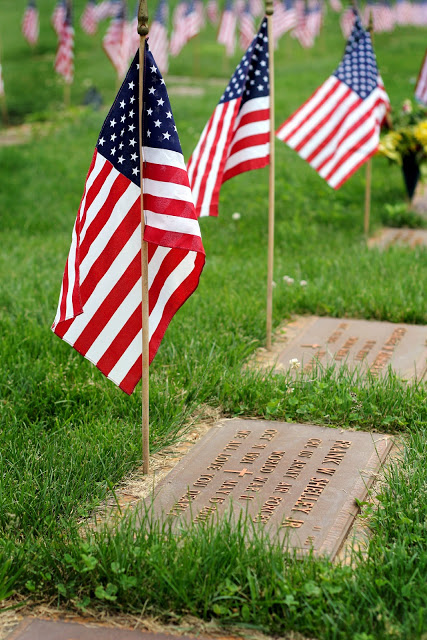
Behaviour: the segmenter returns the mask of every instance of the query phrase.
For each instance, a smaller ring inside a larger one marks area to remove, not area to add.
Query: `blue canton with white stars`
[[[138,107],[139,76],[138,51],[102,128],[96,148],[121,173],[138,186],[140,185]],[[143,146],[166,149],[182,153],[181,147],[164,81],[151,53],[146,43],[143,106]]]
[[[250,99],[268,96],[270,91],[269,82],[268,51],[267,20],[264,19],[257,34],[248,49],[235,71],[219,103],[223,103],[242,96],[242,105]]]
[[[351,34],[346,46],[344,57],[334,74],[337,78],[348,86],[363,99],[367,98],[373,90],[377,87],[378,71],[376,60],[371,41],[370,35],[363,27],[359,17],[356,13],[356,20]]]

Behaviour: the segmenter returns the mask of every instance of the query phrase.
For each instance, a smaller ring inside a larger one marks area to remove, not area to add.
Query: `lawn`
[[[188,530],[179,541],[162,530],[135,530],[130,520],[120,528],[82,534],[82,522],[125,475],[140,465],[140,387],[128,398],[83,358],[51,333],[71,232],[97,136],[107,112],[79,108],[87,88],[94,85],[102,94],[106,109],[115,97],[115,74],[101,49],[102,30],[91,40],[76,23],[76,75],[70,111],[62,110],[62,87],[52,71],[56,40],[49,23],[53,0],[39,0],[42,38],[32,53],[19,33],[22,7],[11,0],[2,0],[0,11],[1,54],[11,123],[36,122],[30,143],[0,149],[0,338],[0,598],[6,608],[14,595],[37,602],[49,600],[71,609],[112,610],[151,614],[173,623],[187,613],[206,620],[214,618],[224,625],[242,624],[280,635],[292,630],[320,639],[424,638],[427,631],[427,503],[426,434],[427,414],[425,385],[395,379],[358,381],[345,372],[337,376],[331,369],[298,383],[290,395],[286,376],[261,377],[241,366],[265,339],[265,321],[268,169],[235,177],[222,187],[219,218],[200,221],[207,260],[198,290],[174,317],[151,368],[151,450],[155,452],[176,440],[176,434],[207,407],[219,407],[225,417],[239,415],[397,433],[404,445],[402,463],[390,467],[376,507],[366,507],[372,532],[368,553],[352,567],[311,559],[298,561],[261,538],[246,545],[243,530],[227,523],[204,530]],[[383,253],[367,249],[363,233],[364,168],[336,193],[292,151],[277,140],[274,326],[296,313],[352,317],[426,324],[427,251],[395,248]],[[196,44],[191,42],[171,65],[168,87],[184,154],[188,158],[238,59],[226,62],[210,26]],[[304,52],[294,40],[285,36],[276,53],[276,120],[280,125],[338,65],[344,46],[336,15],[329,11],[324,29],[313,49]],[[404,28],[376,36],[375,45],[383,79],[394,106],[411,96],[425,45],[425,30]],[[403,182],[398,170],[379,158],[373,158],[372,231],[378,229],[386,215],[386,205],[404,201]],[[202,96],[174,95],[178,75],[187,77],[184,84],[203,88]],[[194,56],[200,48],[201,78],[194,78]],[[76,19],[81,15],[85,0],[74,0]],[[296,280],[290,287],[282,280],[285,274]],[[211,82],[214,77],[223,78],[223,86]],[[231,219],[234,212],[242,213],[239,222]]]

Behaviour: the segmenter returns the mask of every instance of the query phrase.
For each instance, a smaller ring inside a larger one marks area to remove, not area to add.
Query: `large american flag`
[[[427,106],[427,49],[421,66],[416,85],[415,90],[415,96],[418,101]]]
[[[220,188],[223,182],[241,173],[266,166],[269,162],[269,133],[270,129],[269,110],[270,99],[269,90],[267,19],[264,19],[258,33],[237,67],[220,101],[205,128],[188,164],[188,171],[197,214],[203,216],[218,214],[218,204]]]
[[[97,11],[96,4],[95,0],[87,0],[87,2],[83,13],[81,17],[81,26],[84,31],[89,35],[95,35],[97,28]]]
[[[55,60],[54,67],[56,72],[63,76],[64,79],[67,84],[71,84],[74,76],[74,54],[73,50],[74,46],[74,30],[72,25],[71,10],[71,3],[68,3],[63,24],[59,32],[58,48]]]
[[[29,0],[23,17],[22,24],[22,33],[24,37],[31,46],[35,46],[37,43],[39,35],[39,15],[35,0]]]
[[[217,37],[217,41],[221,44],[225,45],[226,49],[226,53],[229,57],[233,55],[235,48],[236,33],[237,16],[233,6],[233,0],[227,0],[222,15]]]
[[[168,0],[160,0],[149,32],[149,42],[150,48],[161,72],[162,73],[167,73],[168,69],[168,36],[167,32],[169,11],[168,6]]]
[[[57,314],[52,327],[53,331],[99,368],[108,377],[127,393],[131,393],[141,377],[142,328],[141,233],[138,92],[138,65],[136,56],[101,130],[87,178],[73,233],[71,246],[65,269]],[[142,329],[149,332],[150,362],[154,358],[167,327],[176,312],[197,287],[205,259],[198,222],[196,217],[183,156],[164,81],[147,46],[145,57],[143,127],[143,151],[144,169],[143,184],[145,219],[144,240],[148,242],[149,312],[149,326]]]
[[[66,0],[58,0],[54,8],[51,18],[51,23],[54,29],[58,36],[60,35],[60,32],[64,24],[66,14],[67,10],[66,5]]]
[[[295,113],[280,126],[276,133],[277,137],[294,149],[335,189],[339,188],[354,172],[376,152],[379,142],[380,128],[389,107],[389,100],[378,72],[376,61],[369,33],[364,30],[357,14],[353,30],[347,43],[344,56],[338,68]]]
[[[126,72],[128,66],[129,56],[128,28],[125,16],[126,10],[126,6],[122,0],[120,3],[120,10],[116,16],[111,19],[111,22],[104,36],[102,44],[104,50],[117,72],[118,77],[122,79]]]

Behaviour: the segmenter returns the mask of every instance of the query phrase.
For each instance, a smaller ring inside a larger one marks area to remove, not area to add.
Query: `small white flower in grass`
[[[294,283],[294,279],[293,278],[288,276],[289,275],[285,275],[284,277],[283,275],[283,280],[286,284],[291,285]]]
[[[301,280],[300,282],[300,286],[304,287],[308,285],[306,284],[308,284],[306,280]]]
[[[291,369],[296,369],[300,368],[301,364],[297,358],[293,358],[289,360],[289,363],[291,367]]]
[[[241,216],[242,215],[238,212],[234,212],[232,215],[232,220],[236,221],[240,220]]]
[[[272,286],[273,288],[277,286],[276,282],[274,281],[272,281]]]

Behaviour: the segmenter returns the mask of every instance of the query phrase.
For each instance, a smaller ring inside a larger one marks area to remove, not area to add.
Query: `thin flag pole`
[[[143,93],[145,50],[145,43],[148,32],[148,13],[147,0],[140,0],[138,12],[138,32],[140,36],[139,59],[139,145],[141,193],[141,265],[142,287],[142,443],[143,473],[147,474],[149,470],[149,330],[148,273],[148,246],[144,238],[145,223],[143,197]]]
[[[364,218],[364,233],[367,239],[369,234],[370,224],[371,198],[372,169],[372,160],[373,159],[369,158],[366,165],[365,184],[365,195]],[[373,46],[373,15],[371,10],[369,18],[368,31],[371,37],[372,44]],[[354,5],[356,8],[356,1]]]
[[[4,126],[8,126],[9,122],[8,112],[7,107],[5,91],[4,91],[3,95],[0,95],[0,103],[2,114],[2,119]],[[1,66],[2,56],[2,47],[1,38],[0,40],[0,64]],[[3,79],[3,84],[4,86],[4,81],[3,74],[2,72],[0,80]]]
[[[269,199],[268,222],[268,262],[267,285],[266,341],[267,349],[271,349],[272,341],[272,309],[273,287],[274,247],[274,227],[275,205],[275,132],[274,101],[275,97],[274,90],[274,51],[273,28],[273,0],[266,0],[266,8],[268,35],[269,69],[270,99],[270,137],[269,141],[270,149],[269,182]]]

